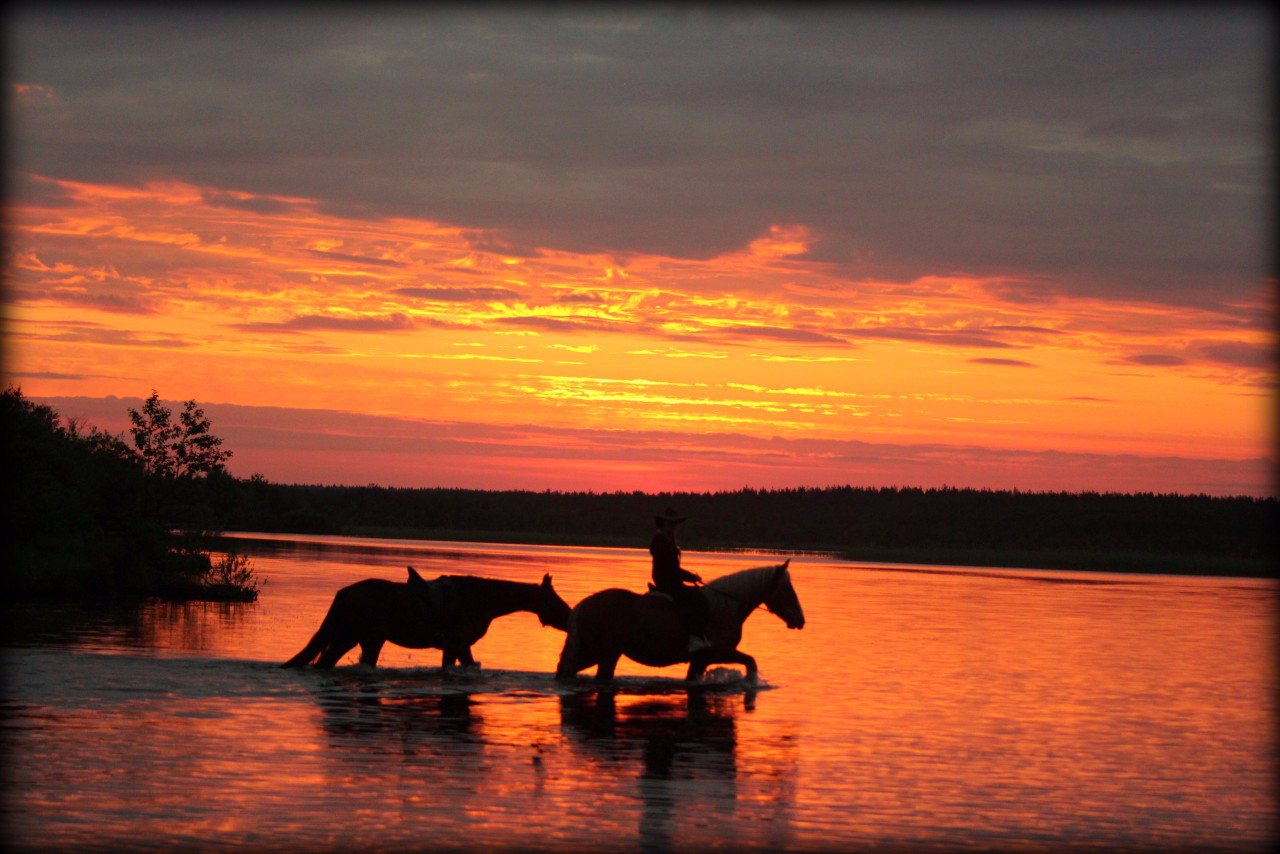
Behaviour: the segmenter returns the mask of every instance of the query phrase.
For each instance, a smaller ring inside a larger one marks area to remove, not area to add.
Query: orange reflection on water
[[[741,647],[760,661],[762,684],[689,688],[681,667],[621,669],[613,685],[557,684],[551,675],[564,635],[526,614],[499,619],[475,650],[483,669],[442,677],[433,653],[386,649],[388,667],[341,666],[329,673],[278,669],[313,632],[338,587],[364,577],[399,578],[411,562],[427,576],[454,570],[524,581],[550,571],[567,602],[609,585],[639,589],[648,577],[641,550],[418,544],[314,538],[304,544],[244,544],[269,581],[258,604],[246,606],[146,606],[132,632],[123,620],[13,650],[13,717],[4,732],[13,772],[5,807],[15,840],[46,845],[119,844],[343,847],[486,846],[596,849],[612,841],[623,847],[809,849],[960,847],[1037,850],[1226,848],[1263,851],[1274,841],[1274,581],[853,565],[807,555],[793,558],[792,577],[808,619],[798,632],[762,610],[747,621]],[[691,554],[685,560],[708,578],[772,560],[769,556]]]

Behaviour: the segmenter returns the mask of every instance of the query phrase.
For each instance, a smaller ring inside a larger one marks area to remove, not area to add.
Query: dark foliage
[[[646,547],[656,514],[670,504],[691,518],[681,535],[687,549],[742,548],[825,551],[874,560],[1247,574],[1273,574],[1276,499],[1157,494],[1045,493],[959,489],[829,487],[701,493],[627,493],[496,491],[272,484],[259,476],[237,480],[223,471],[221,443],[204,441],[191,452],[169,453],[185,437],[212,437],[202,413],[190,403],[178,431],[156,404],[134,426],[169,438],[159,443],[133,432],[137,448],[158,446],[152,464],[120,438],[59,423],[57,414],[9,389],[0,404],[6,496],[4,534],[6,588],[13,591],[70,590],[101,593],[187,589],[210,576],[209,558],[201,553],[211,533],[222,530],[369,535]],[[154,459],[196,459],[201,448],[207,467],[178,471]],[[188,531],[175,541],[171,530]]]
[[[9,593],[47,595],[97,595],[154,594],[188,598],[202,595],[212,567],[204,548],[210,533],[220,527],[213,511],[213,497],[235,487],[235,480],[218,470],[203,478],[177,477],[150,471],[142,458],[120,438],[94,429],[86,433],[75,423],[63,424],[54,409],[26,400],[18,389],[8,388],[0,396],[0,452],[4,470],[3,587]],[[175,537],[175,528],[186,532]]]
[[[867,488],[843,487],[672,494],[503,491],[280,485],[257,479],[243,482],[238,505],[227,508],[230,526],[240,530],[430,536],[452,539],[499,534],[529,542],[556,542],[643,546],[651,535],[654,514],[670,504],[691,517],[681,536],[686,548],[762,548],[829,551],[888,560],[913,554],[953,554],[1000,564],[1002,555],[1033,560],[1039,555],[1076,555],[1075,561],[1137,568],[1114,561],[1117,555],[1133,556],[1135,564],[1161,556],[1181,558],[1229,558],[1252,574],[1270,571],[1277,507],[1275,499],[1164,494],[1034,493],[964,489]],[[1167,560],[1160,563],[1167,569],[1179,563]],[[1196,565],[1181,562],[1189,572]]]
[[[160,402],[158,394],[155,390],[144,403],[142,410],[128,409],[134,450],[149,474],[176,480],[225,473],[224,463],[232,453],[221,448],[222,440],[210,432],[211,422],[193,400],[186,402],[175,424],[172,412]]]

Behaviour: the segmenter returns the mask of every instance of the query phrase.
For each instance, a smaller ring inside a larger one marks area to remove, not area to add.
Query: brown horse
[[[670,596],[651,592],[643,595],[615,587],[589,595],[573,608],[556,673],[557,679],[571,679],[581,670],[597,664],[596,680],[610,680],[622,654],[642,664],[659,667],[689,661],[687,680],[697,680],[711,663],[739,663],[746,666],[748,679],[754,680],[758,674],[755,658],[737,650],[745,619],[761,604],[774,613],[791,629],[801,629],[806,621],[788,570],[789,560],[781,565],[742,570],[713,580],[702,588],[709,602],[710,617],[706,634],[711,646],[690,654],[688,647],[688,631],[679,618]]]
[[[361,664],[374,666],[385,642],[413,649],[434,648],[442,649],[442,670],[447,670],[455,661],[466,667],[476,665],[470,647],[486,634],[492,619],[519,611],[534,612],[542,624],[566,631],[570,612],[568,604],[554,591],[550,575],[545,575],[540,585],[460,575],[442,576],[428,583],[411,566],[406,584],[380,579],[364,579],[339,590],[319,628],[305,647],[282,667],[298,667],[315,661],[316,668],[331,669],[352,647],[361,646]]]

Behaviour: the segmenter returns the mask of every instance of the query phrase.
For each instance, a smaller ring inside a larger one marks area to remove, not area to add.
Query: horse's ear
[[[416,583],[423,584],[427,583],[420,575],[412,566],[407,566],[408,571],[409,583],[412,584]]]
[[[790,559],[787,559],[784,563],[776,567],[774,578],[774,586],[780,584],[787,575]]]
[[[549,588],[552,586],[552,582],[550,574],[546,572],[542,581],[542,586]]]

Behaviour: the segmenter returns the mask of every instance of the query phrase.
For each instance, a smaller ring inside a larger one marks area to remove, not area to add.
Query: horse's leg
[[[559,680],[571,680],[575,678],[578,672],[590,666],[596,662],[576,657],[567,642],[558,661],[555,677]]]
[[[610,654],[602,657],[599,661],[595,678],[598,681],[608,681],[613,679],[620,654]]]
[[[579,671],[589,666],[592,662],[586,660],[582,652],[582,646],[574,617],[571,613],[570,624],[557,664],[556,675],[557,680],[573,680]]]
[[[700,679],[711,662],[710,656],[699,652],[691,655],[690,660],[689,667],[686,674],[686,681],[696,681]]]
[[[686,677],[687,681],[697,681],[703,676],[708,665],[712,663],[737,663],[746,666],[746,680],[755,681],[758,675],[757,661],[752,656],[735,649],[726,653],[715,653],[709,650],[695,653],[691,656],[689,668]]]
[[[357,644],[356,640],[342,634],[329,641],[316,662],[315,667],[319,669],[332,669],[342,657]]]
[[[447,642],[442,650],[442,671],[446,671],[456,662],[462,668],[473,667],[478,665],[472,654],[470,646],[461,644],[454,645]]]
[[[381,650],[385,642],[385,638],[376,638],[374,639],[360,642],[361,650],[361,656],[360,663],[371,667],[375,667]]]

